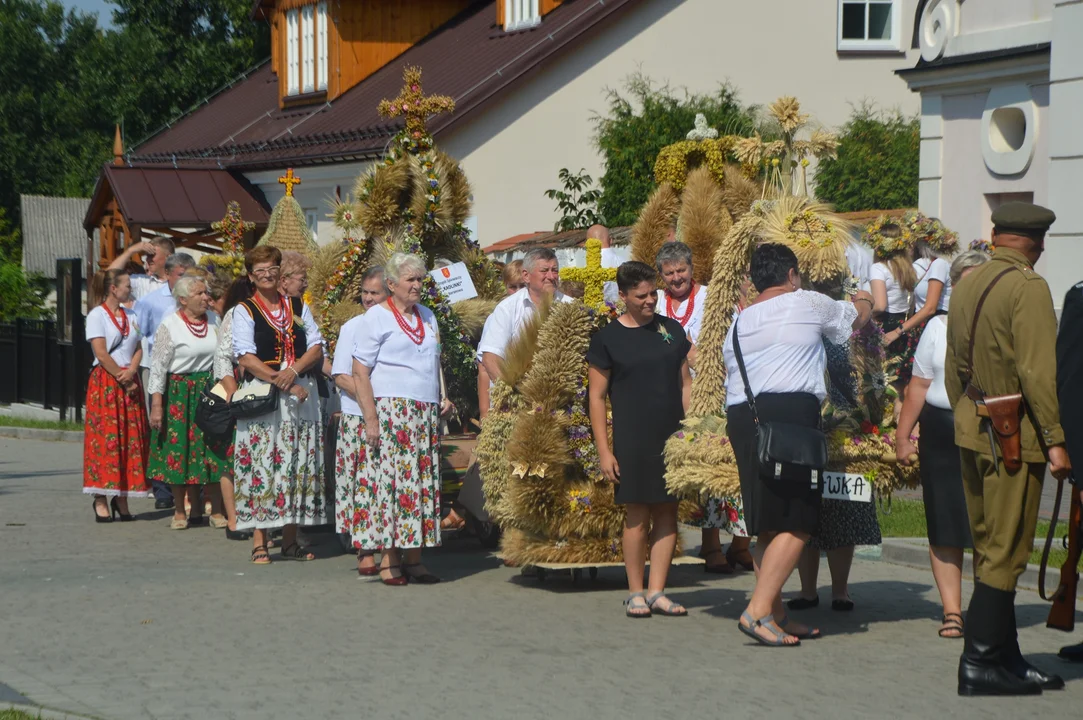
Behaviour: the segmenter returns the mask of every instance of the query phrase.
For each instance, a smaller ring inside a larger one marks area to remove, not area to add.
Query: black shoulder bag
[[[753,394],[751,390],[740,346],[738,329],[735,321],[733,336],[733,347],[748,401],[757,430],[757,455],[760,477],[797,482],[810,482],[813,488],[818,487],[821,473],[826,466],[828,457],[826,436],[820,429],[791,423],[777,422],[761,423]]]

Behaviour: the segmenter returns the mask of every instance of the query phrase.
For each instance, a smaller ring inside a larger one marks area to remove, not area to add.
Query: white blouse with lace
[[[218,338],[216,326],[208,320],[206,336],[198,339],[189,329],[178,313],[170,313],[163,319],[155,335],[152,353],[148,386],[148,393],[165,393],[167,377],[171,374],[185,374],[208,371],[212,369]]]
[[[738,330],[744,362],[754,396],[765,393],[811,393],[822,401],[827,395],[825,378],[826,354],[822,340],[826,338],[835,344],[845,344],[853,333],[852,326],[858,315],[857,308],[850,301],[837,301],[817,292],[798,290],[777,296],[744,308],[731,327],[723,346],[727,375],[726,380],[727,408],[748,401],[733,349],[733,333]]]
[[[235,362],[233,345],[232,326],[233,315],[236,308],[232,308],[223,315],[217,330],[218,338],[213,361],[213,378],[217,381],[225,377],[233,375]]]

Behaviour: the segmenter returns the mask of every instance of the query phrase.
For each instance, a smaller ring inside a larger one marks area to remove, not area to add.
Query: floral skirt
[[[280,394],[280,401],[275,411],[255,418],[239,419],[236,424],[233,485],[237,517],[237,529],[271,529],[293,524],[306,525],[319,525],[327,522],[323,472],[323,432],[316,384],[311,378],[303,377],[297,381],[309,394],[304,404],[286,393]],[[241,391],[261,381],[250,380],[241,385]]]
[[[171,485],[202,485],[218,483],[223,475],[228,475],[230,436],[206,436],[194,421],[201,391],[211,378],[211,373],[206,371],[186,374],[169,374],[163,400],[163,421],[161,430],[152,430],[150,460],[148,474],[150,478]]]
[[[116,379],[98,365],[90,372],[85,405],[84,476],[83,492],[89,494],[115,496],[137,496],[144,497],[149,495],[146,479],[149,425],[141,386],[134,397],[125,392]]]
[[[376,403],[380,429],[380,446],[373,452],[366,444],[364,423],[361,417],[342,414],[336,457],[336,531],[351,535],[353,547],[363,550],[433,547],[440,546],[440,502],[438,405],[401,398],[378,398]]]
[[[897,340],[886,347],[887,367],[890,374],[896,375],[900,384],[905,386],[911,379],[914,356],[923,326],[914,328],[909,332],[901,335]],[[885,313],[880,320],[881,329],[885,334],[899,328],[907,319],[907,313]]]
[[[726,498],[709,498],[704,506],[702,516],[694,525],[702,529],[721,529],[735,537],[748,537],[748,533],[745,525],[743,505],[740,497],[728,497]]]

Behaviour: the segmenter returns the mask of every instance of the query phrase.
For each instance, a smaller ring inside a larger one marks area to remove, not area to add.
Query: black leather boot
[[[1083,643],[1062,647],[1058,653],[1058,657],[1069,662],[1074,662],[1078,663],[1083,662]]]
[[[1003,657],[1003,665],[1019,678],[1037,682],[1043,690],[1059,690],[1065,688],[1065,681],[1058,675],[1040,670],[1026,661],[1021,652],[1018,642],[1016,619],[1014,611],[1014,599],[1015,593],[1012,594],[1013,609]]]
[[[964,634],[964,650],[959,662],[958,675],[958,694],[963,696],[1006,695],[1033,695],[1042,693],[1042,687],[1035,681],[1016,676],[1003,665],[1005,650],[1013,620],[1014,593],[1001,591],[978,582],[975,588],[968,611]]]

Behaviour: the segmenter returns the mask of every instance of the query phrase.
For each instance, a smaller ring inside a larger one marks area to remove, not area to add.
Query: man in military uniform
[[[1026,695],[1064,687],[1062,678],[1040,671],[1025,661],[1018,647],[1014,603],[1016,583],[1032,550],[1046,464],[1056,478],[1071,472],[1057,401],[1055,348],[1057,327],[1049,286],[1032,268],[1044,250],[1044,235],[1056,218],[1050,210],[1032,204],[1015,202],[1003,205],[992,214],[994,259],[975,270],[954,289],[948,319],[945,383],[954,410],[956,443],[960,446],[962,475],[974,545],[975,588],[966,619],[964,651],[958,668],[959,695]]]
[[[1066,294],[1062,309],[1056,349],[1057,365],[1058,397],[1061,409],[1061,420],[1065,435],[1066,445],[1070,457],[1083,458],[1083,281],[1070,289]],[[1073,662],[1083,662],[1083,643],[1062,647],[1058,654],[1060,658]],[[1083,501],[1083,483],[1079,483],[1078,472],[1072,492],[1080,492]]]

